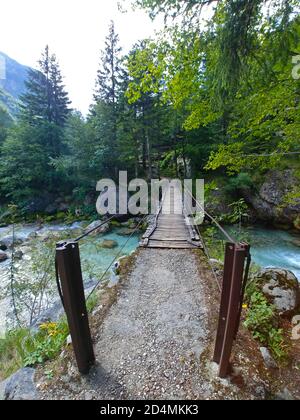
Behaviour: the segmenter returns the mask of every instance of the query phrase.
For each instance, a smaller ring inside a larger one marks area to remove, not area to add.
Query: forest
[[[53,51],[47,45],[39,61],[39,68],[29,72],[24,95],[20,98],[21,106],[16,118],[12,119],[4,109],[0,109],[0,210],[6,217],[13,206],[22,217],[40,213],[56,214],[60,211],[85,215],[95,213],[95,187],[98,180],[105,177],[117,180],[119,170],[127,170],[130,178],[141,177],[150,180],[161,176],[185,178],[205,178],[208,191],[211,186],[224,185],[236,199],[244,187],[256,188],[269,170],[294,168],[296,178],[300,173],[299,156],[300,115],[299,110],[300,86],[300,26],[298,1],[274,0],[226,0],[222,1],[136,0],[132,6],[147,10],[153,19],[160,14],[164,15],[165,29],[153,39],[143,39],[136,43],[129,53],[123,54],[116,26],[111,22],[101,54],[93,100],[87,116],[71,108],[69,97],[63,82],[63,72]],[[300,191],[297,182],[290,191],[288,199],[298,199]],[[49,205],[58,197],[63,197],[65,202],[59,209]],[[206,21],[206,9],[210,10],[212,17]]]
[[[300,7],[299,0],[119,0],[120,13],[140,11],[155,22],[162,21],[161,29],[150,38],[138,39],[126,52],[116,21],[110,21],[103,43],[99,42],[99,67],[90,83],[94,89],[87,115],[73,108],[64,75],[69,73],[51,45],[45,45],[35,68],[29,68],[9,58],[19,70],[11,71],[14,95],[0,87],[0,399],[104,399],[197,400],[214,399],[300,399],[300,316],[300,259]],[[206,217],[189,217],[182,209],[181,195],[177,203],[181,215],[163,215],[164,199],[155,209],[155,215],[99,215],[96,208],[99,180],[117,180],[125,170],[129,181],[139,177],[150,185],[154,178],[205,180]],[[232,355],[233,368],[223,383],[216,377],[213,339],[222,328],[227,338],[220,348],[230,362],[229,342],[235,334],[235,349]],[[90,377],[78,375],[72,348],[88,346],[86,333],[89,321],[97,361]],[[86,25],[101,6],[102,21],[108,23],[104,10],[114,17],[111,0],[100,2],[91,0]],[[18,71],[28,73],[22,93],[16,80]],[[28,14],[23,20],[35,20],[35,4],[28,1]],[[71,50],[78,57],[81,50],[66,30]],[[60,27],[71,14],[69,9],[61,13]],[[1,59],[6,55],[0,52],[0,83],[3,79]],[[56,29],[45,28],[47,40]],[[84,336],[78,333],[84,322]],[[70,28],[78,29],[73,20]]]

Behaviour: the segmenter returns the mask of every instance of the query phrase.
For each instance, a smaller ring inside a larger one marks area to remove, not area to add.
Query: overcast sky
[[[130,11],[125,14],[119,12],[117,6],[118,0],[1,0],[0,11],[1,15],[0,26],[0,50],[21,63],[37,68],[36,64],[45,45],[49,44],[51,51],[56,53],[65,79],[65,83],[74,107],[86,113],[92,98],[96,75],[100,60],[100,51],[103,47],[110,20],[114,19],[120,38],[122,46],[126,52],[137,40],[153,35],[160,26],[161,22],[152,23],[149,17],[142,11]]]

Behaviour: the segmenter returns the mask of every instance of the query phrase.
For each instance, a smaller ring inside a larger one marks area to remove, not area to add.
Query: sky
[[[153,22],[143,10],[133,11],[129,5],[131,1],[127,0],[128,13],[121,13],[117,8],[118,0],[1,0],[0,9],[0,50],[20,63],[37,68],[37,62],[45,45],[49,45],[51,51],[56,54],[64,77],[64,81],[72,103],[72,107],[78,109],[85,115],[91,105],[97,70],[100,62],[100,52],[103,47],[109,24],[111,20],[115,21],[116,29],[120,37],[120,43],[126,53],[136,41],[154,35],[162,26],[162,21]]]

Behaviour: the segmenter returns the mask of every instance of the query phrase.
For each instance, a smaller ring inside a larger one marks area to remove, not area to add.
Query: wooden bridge
[[[219,364],[219,377],[225,377],[229,373],[231,350],[239,328],[243,298],[251,260],[249,244],[235,242],[213,216],[205,212],[206,216],[212,221],[225,236],[228,241],[225,248],[224,270],[222,284],[218,284],[221,290],[219,317],[219,321],[216,333],[216,342],[213,360]],[[84,293],[78,242],[108,221],[103,221],[100,225],[73,241],[68,241],[57,244],[56,253],[56,277],[58,288],[67,316],[74,350],[79,371],[86,374],[95,360]],[[146,248],[163,248],[157,251],[161,257],[161,261],[155,261],[158,267],[164,264],[165,260],[173,249],[178,249],[178,256],[185,252],[187,257],[192,254],[191,249],[203,249],[207,256],[208,265],[210,261],[209,253],[203,239],[200,236],[200,231],[195,229],[193,221],[186,210],[180,186],[169,184],[158,206],[153,222],[142,237],[140,246]],[[120,255],[120,253],[131,237],[139,228],[147,216],[144,216],[111,263],[89,296],[94,292],[112,265]],[[155,278],[154,268],[145,266],[143,270],[150,271]],[[201,205],[188,190],[187,192],[201,209]],[[187,281],[180,278],[178,288]],[[150,257],[156,250],[150,250],[146,252]],[[212,279],[217,277],[212,266]],[[186,271],[192,270],[186,266]]]
[[[177,186],[169,185],[167,190],[157,211],[153,225],[149,227],[143,236],[139,246],[151,248],[187,249],[194,248],[202,248],[202,244],[199,236],[193,226],[192,218],[185,211],[183,202],[181,189]]]

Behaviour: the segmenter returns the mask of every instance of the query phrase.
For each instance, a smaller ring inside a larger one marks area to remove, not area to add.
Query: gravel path
[[[197,253],[190,250],[140,249],[131,273],[120,290],[118,298],[106,317],[96,338],[95,351],[98,364],[87,377],[74,379],[77,370],[73,367],[69,368],[69,375],[59,380],[65,382],[64,386],[58,385],[56,389],[47,389],[44,397],[62,399],[211,399],[220,397],[220,382],[217,388],[202,370],[200,356],[210,346],[212,337],[209,329],[210,311],[209,300],[205,292],[205,283],[201,277]],[[234,398],[232,391],[226,387],[227,398]]]

